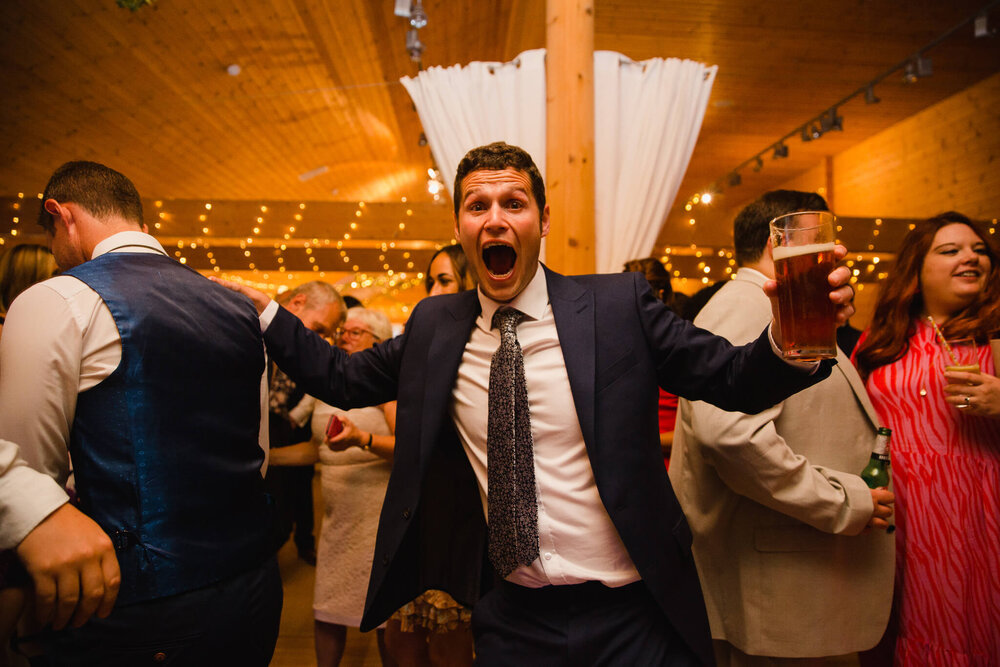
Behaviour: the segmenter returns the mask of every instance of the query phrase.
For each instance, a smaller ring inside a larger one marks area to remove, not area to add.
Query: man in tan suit
[[[853,660],[849,654],[875,646],[886,627],[892,594],[894,555],[892,537],[885,534],[894,496],[886,489],[870,490],[858,475],[870,457],[878,422],[859,376],[843,352],[838,352],[838,363],[830,377],[757,415],[723,411],[706,403],[681,400],[669,475],[694,535],[693,552],[700,575],[719,665],[836,664]],[[739,344],[755,338],[771,316],[771,305],[761,286],[775,277],[767,224],[773,217],[798,210],[826,210],[825,200],[814,194],[789,191],[769,192],[740,212],[733,226],[739,272],[708,303],[694,323]]]

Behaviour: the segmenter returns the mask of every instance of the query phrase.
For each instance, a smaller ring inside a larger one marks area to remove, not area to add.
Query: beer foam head
[[[836,246],[834,242],[825,243],[811,244],[797,246],[778,246],[773,248],[773,259],[776,261],[806,254],[816,254],[824,252],[832,252]]]

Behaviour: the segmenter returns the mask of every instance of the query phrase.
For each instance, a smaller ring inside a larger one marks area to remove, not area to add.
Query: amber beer
[[[771,222],[775,276],[778,286],[779,321],[784,358],[800,360],[814,360],[836,356],[836,306],[830,299],[829,275],[835,267],[833,229],[833,215],[827,212],[805,212],[781,216]]]

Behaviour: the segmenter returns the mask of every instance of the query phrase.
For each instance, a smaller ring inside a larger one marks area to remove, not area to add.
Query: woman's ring
[[[958,407],[966,408],[970,407],[970,398],[967,394],[965,397],[964,395],[964,401],[963,405],[961,405]]]

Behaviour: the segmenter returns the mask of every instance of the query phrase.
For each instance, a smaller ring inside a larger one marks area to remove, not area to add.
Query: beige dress
[[[320,443],[319,454],[324,513],[318,544],[314,599],[314,617],[319,621],[358,628],[362,617],[371,569],[379,517],[391,469],[391,463],[371,452],[353,446],[342,452],[335,452]],[[373,407],[342,411],[318,401],[313,414],[312,427],[314,441],[322,442],[328,420],[332,414],[345,415],[361,430],[378,435],[392,435],[381,408]]]

